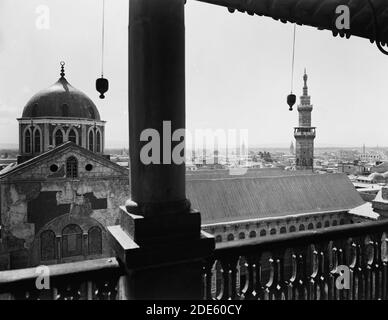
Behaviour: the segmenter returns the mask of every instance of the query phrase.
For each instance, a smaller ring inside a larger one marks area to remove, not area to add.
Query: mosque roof
[[[303,174],[299,175],[283,175],[279,176],[227,178],[215,179],[187,179],[186,184],[186,193],[192,204],[192,207],[197,209],[201,212],[202,224],[223,223],[253,219],[257,219],[283,217],[304,214],[319,214],[333,212],[347,211],[363,204],[364,202],[349,179],[343,174]]]

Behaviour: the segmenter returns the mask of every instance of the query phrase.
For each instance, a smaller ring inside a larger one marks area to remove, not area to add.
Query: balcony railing
[[[6,271],[0,272],[0,300],[115,300],[120,299],[119,279],[123,274],[118,262],[115,258],[106,258],[104,259],[84,261],[72,263],[48,266],[48,274],[39,273],[37,268],[32,268]],[[42,285],[44,280],[37,277],[47,275],[49,276],[48,288],[37,289],[37,281]]]
[[[242,300],[276,300],[280,299],[303,300],[327,299],[332,300],[355,299],[388,299],[388,221],[375,222],[341,226],[318,230],[281,235],[265,239],[239,241],[219,244],[211,257],[204,261],[202,291],[202,299],[217,300],[235,299]],[[39,290],[36,285],[37,277],[36,268],[6,271],[0,272],[0,299],[57,300],[118,300],[127,298],[125,291],[125,271],[114,257],[59,265],[49,266],[50,290]],[[346,271],[342,276],[343,282],[339,278],[341,269]],[[341,281],[342,288],[335,283]]]
[[[316,134],[315,128],[308,129],[302,128],[295,128],[294,131],[294,136],[315,136]]]
[[[220,244],[216,249],[213,257],[207,260],[204,267],[203,282],[203,299],[245,299],[276,300],[280,299],[299,300],[311,300],[326,299],[331,300],[354,299],[387,299],[388,277],[388,221],[369,223],[336,227],[314,231],[308,231],[260,240],[252,240],[238,243]],[[341,268],[345,273],[339,279]]]

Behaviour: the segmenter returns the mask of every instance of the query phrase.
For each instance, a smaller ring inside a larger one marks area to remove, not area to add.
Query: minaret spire
[[[304,74],[303,78],[304,82],[303,93],[304,96],[308,96],[308,88],[307,84],[308,76],[306,72],[306,67],[304,70]]]
[[[61,71],[60,75],[62,79],[63,78],[65,77],[65,69],[64,71],[65,62],[63,61],[60,62],[61,67]]]

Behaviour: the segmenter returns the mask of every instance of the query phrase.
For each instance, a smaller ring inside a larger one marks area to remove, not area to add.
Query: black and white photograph
[[[268,300],[388,300],[388,81],[388,0],[0,0],[0,300],[107,300],[144,301],[136,307],[141,319],[226,317],[247,318]]]

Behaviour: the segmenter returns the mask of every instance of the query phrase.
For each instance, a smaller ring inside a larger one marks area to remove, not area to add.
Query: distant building
[[[384,186],[378,189],[375,194],[373,199],[351,210],[350,213],[355,216],[369,220],[380,220],[388,218],[388,186]]]
[[[364,146],[363,151],[363,153],[359,155],[359,160],[363,162],[375,163],[383,160],[385,156],[384,156],[383,152],[378,152],[374,151],[366,152]]]
[[[359,171],[359,166],[354,164],[355,163],[339,163],[338,166],[338,171],[342,173],[346,173],[348,175],[354,175],[358,173]]]
[[[388,181],[388,172],[383,173],[383,174],[375,172],[370,174],[367,176],[357,176],[356,181],[362,183],[370,184],[387,183]]]
[[[303,79],[304,81],[303,94],[300,98],[300,104],[298,105],[299,121],[299,126],[294,128],[294,135],[296,142],[296,168],[300,170],[313,170],[314,152],[314,141],[316,134],[316,128],[311,126],[311,114],[313,107],[310,102],[310,97],[308,94],[308,90],[307,83],[308,77],[305,70],[305,73]]]
[[[379,163],[379,164],[372,167],[370,171],[372,172],[383,173],[388,172],[388,161],[383,161],[385,162]]]
[[[294,143],[291,141],[290,150],[289,151],[291,155],[294,155],[295,153]]]

